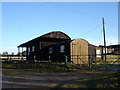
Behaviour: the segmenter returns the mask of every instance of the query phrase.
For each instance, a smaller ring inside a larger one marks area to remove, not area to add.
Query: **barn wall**
[[[50,60],[50,56],[52,60],[52,61],[59,61],[59,59],[65,60],[61,58],[71,50],[69,49],[70,45],[68,45],[68,43],[54,42],[48,42],[42,41],[41,44],[41,49],[39,48],[40,46],[39,42],[37,45],[38,49],[36,51],[35,56],[36,54],[36,59],[39,60]],[[64,53],[60,53],[60,45],[65,45],[65,52]],[[52,47],[53,49],[53,53],[51,54],[49,54],[49,48]],[[54,56],[54,60],[53,59]]]
[[[76,64],[87,64],[88,62],[88,42],[86,40],[82,39],[77,39],[73,40],[70,44],[71,52],[70,50],[71,54],[71,61]]]
[[[97,60],[96,59],[96,46],[90,44],[88,45],[89,49],[88,47],[88,52],[89,58],[93,61]]]
[[[49,60],[56,62],[57,61],[61,62],[65,62],[65,55],[70,55],[70,43],[69,42],[65,42],[63,43],[62,43],[51,45],[47,47],[46,48],[47,53],[46,53],[48,56]],[[60,52],[60,46],[63,45],[65,46],[64,52]],[[49,53],[49,48],[52,48],[53,52],[51,53]]]

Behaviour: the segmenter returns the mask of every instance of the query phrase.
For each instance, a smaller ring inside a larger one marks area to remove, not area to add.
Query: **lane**
[[[89,72],[86,73],[82,72],[69,72],[65,73],[48,73],[44,74],[46,73],[33,74],[23,73],[19,73],[7,75],[3,74],[2,79],[3,88],[54,88],[69,87],[66,85],[80,85],[78,84],[84,85],[88,82],[90,82],[90,80],[94,80],[95,78],[99,78],[105,75],[109,74],[110,73],[100,72],[93,72],[95,73]],[[95,85],[96,87],[96,84]]]
[[[41,87],[52,88],[57,87],[55,88],[62,87],[64,84],[69,83],[77,83],[78,78],[79,79],[83,79],[83,80],[85,79],[85,75],[81,74],[77,74],[76,72],[76,74],[72,73],[50,73],[52,74],[48,73],[50,74],[39,74],[35,75],[29,74],[18,74],[11,76],[13,75],[8,76],[3,74],[2,78],[3,88],[17,88],[15,87],[24,88],[22,87],[27,88],[25,87],[30,88],[30,87],[37,88],[39,87],[40,89]]]

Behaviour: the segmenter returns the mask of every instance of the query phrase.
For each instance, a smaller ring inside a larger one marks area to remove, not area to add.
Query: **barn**
[[[18,46],[18,52],[20,51],[19,48],[23,48],[24,46],[26,49],[26,51],[27,55],[26,53],[27,60],[31,60],[46,61],[51,61],[55,62],[57,61],[61,62],[65,62],[66,56],[68,56],[67,59],[70,63],[72,61],[73,63],[78,64],[87,64],[90,57],[93,60],[95,60],[96,52],[96,46],[95,46],[91,44],[87,41],[83,39],[77,39],[71,40],[71,38],[66,34],[62,32],[58,31],[53,31],[55,32],[50,32],[41,36],[31,40]]]
[[[70,46],[71,50],[70,48],[71,57],[71,61],[76,64],[88,64],[89,59],[91,59],[93,62],[95,60],[96,54],[96,46],[95,46],[91,44],[87,41],[83,39],[75,39],[71,41]]]
[[[68,35],[62,32],[58,31],[52,31],[54,32],[50,32],[41,36],[31,40],[18,46],[18,53],[20,53],[20,49],[21,47],[23,52],[23,48],[26,48],[26,59],[29,60],[40,60],[42,61],[45,60],[43,61],[48,60],[46,61],[51,60],[55,61],[56,60],[54,59],[59,60],[60,55],[66,55],[64,54],[68,55],[69,53],[69,44],[65,43],[66,41],[70,41],[71,39]],[[50,58],[53,57],[53,54],[55,59]],[[64,45],[61,44],[64,43]]]

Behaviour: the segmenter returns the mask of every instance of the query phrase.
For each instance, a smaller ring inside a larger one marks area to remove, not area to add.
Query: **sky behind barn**
[[[105,19],[106,35],[107,45],[116,44],[118,43],[118,3],[116,2],[66,2],[19,2],[3,2],[2,5],[2,49],[0,49],[0,54],[4,51],[8,51],[10,53],[14,52],[17,53],[17,46],[23,43],[42,35],[49,32],[54,31],[61,31],[69,35],[72,39],[81,38],[85,39],[92,44],[97,45],[103,45],[102,21],[102,17],[106,18]]]

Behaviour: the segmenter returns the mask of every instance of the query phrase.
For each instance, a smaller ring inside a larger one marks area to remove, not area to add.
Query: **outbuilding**
[[[70,51],[71,55],[70,55],[71,57],[71,61],[76,64],[88,64],[89,63],[89,59],[92,61],[94,61],[96,57],[96,46],[95,46],[91,44],[87,41],[84,39],[75,39],[71,41],[70,46],[71,50]]]
[[[62,32],[58,31],[52,31],[54,32],[50,32],[41,36],[31,40],[18,46],[18,53],[20,52],[20,48],[22,48],[22,51],[25,46],[26,50],[26,56],[27,60],[35,60],[46,61],[50,60],[50,59],[53,55],[54,53],[54,57],[56,54],[56,58],[57,57],[62,54],[67,54],[69,53],[69,49],[67,52],[63,51],[67,49],[65,48],[70,46],[66,46],[69,44],[65,44],[65,47],[64,45],[60,45],[61,42],[70,41],[71,39],[68,35]],[[58,53],[60,52],[61,54]],[[54,46],[56,47],[53,47]]]
[[[44,61],[50,61],[57,62],[55,61],[61,62],[65,62],[66,58],[68,62],[73,62],[75,64],[88,64],[89,62],[89,60],[94,61],[95,61],[96,57],[96,46],[95,46],[91,44],[86,40],[82,39],[77,39],[71,40],[71,38],[66,34],[62,32],[58,31],[53,31],[55,32],[50,32],[41,36],[31,40],[18,46],[18,52],[20,47],[21,48],[25,47],[26,49],[26,56],[27,60],[31,60]],[[67,55],[67,59],[66,57]]]

